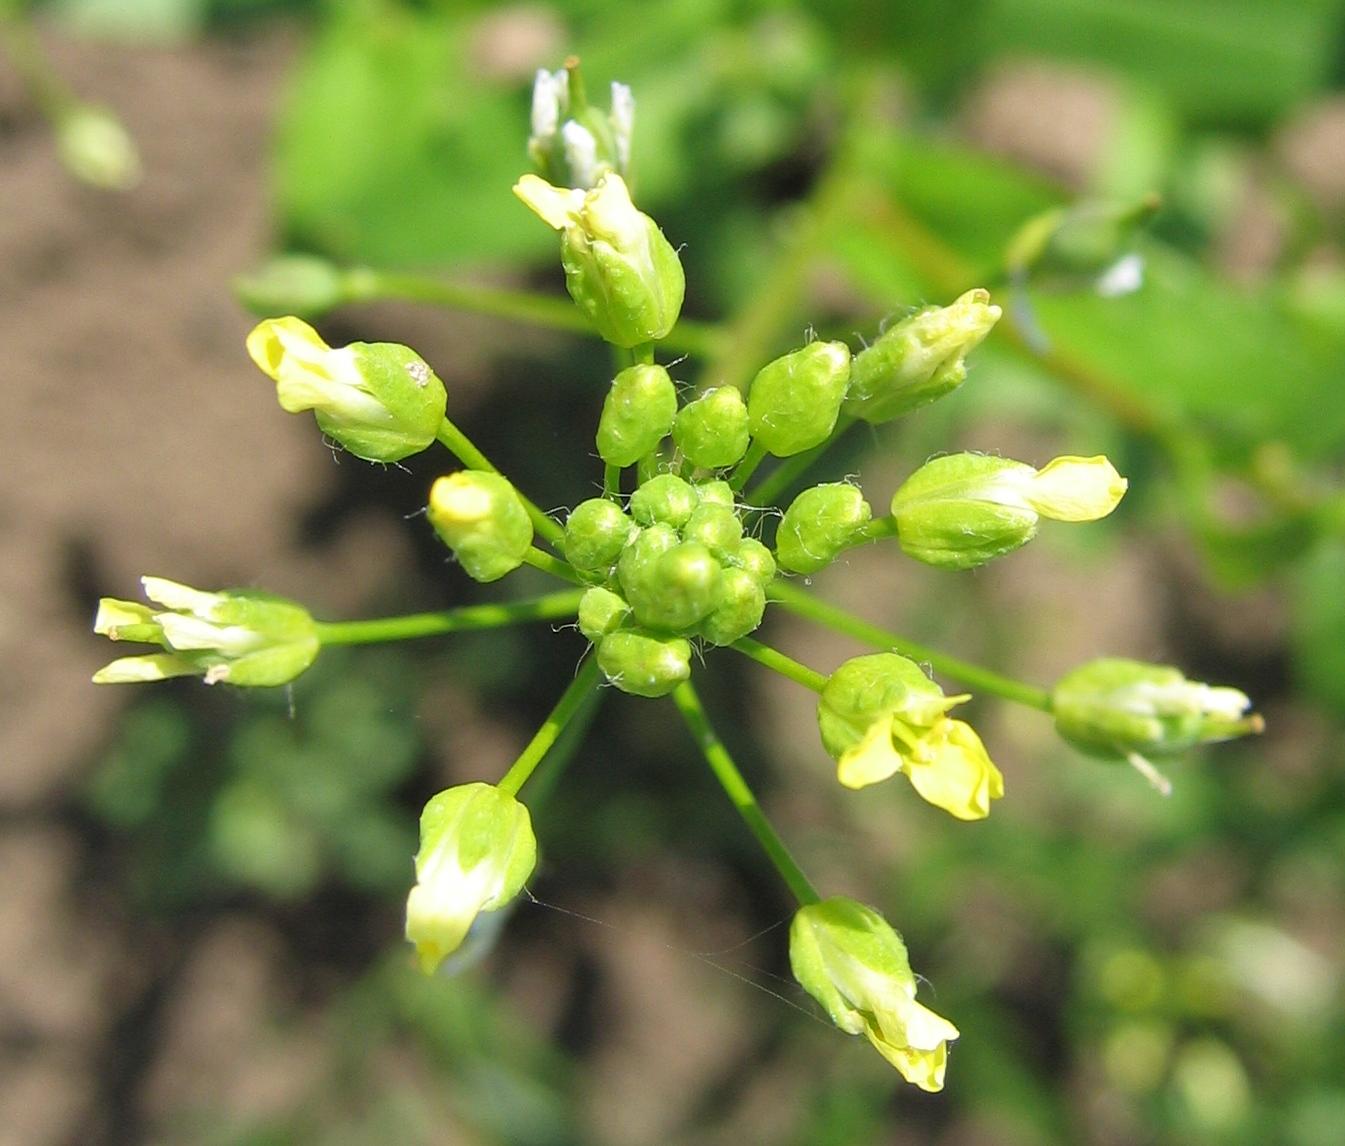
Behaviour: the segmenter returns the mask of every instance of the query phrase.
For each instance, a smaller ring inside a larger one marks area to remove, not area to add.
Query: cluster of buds
[[[467,468],[437,479],[428,496],[428,520],[468,577],[493,583],[527,562],[580,585],[564,606],[594,650],[565,697],[604,679],[621,691],[648,698],[673,695],[722,781],[732,763],[715,748],[689,682],[696,648],[732,645],[817,690],[819,736],[843,786],[858,790],[901,773],[923,800],[961,820],[983,819],[1004,792],[1004,779],[971,725],[948,714],[969,695],[946,695],[916,662],[889,651],[854,657],[826,677],[748,638],[762,624],[768,601],[800,598],[781,578],[821,572],[855,545],[895,537],[905,554],[941,569],[970,570],[1027,544],[1043,520],[1090,522],[1113,512],[1128,487],[1106,457],[1059,457],[1043,466],[966,452],[921,464],[897,489],[881,519],[853,481],[818,483],[795,496],[770,532],[770,515],[749,504],[773,479],[802,472],[789,462],[755,489],[746,485],[765,458],[809,460],[855,420],[883,424],[952,392],[967,378],[966,359],[1002,317],[983,289],[909,314],[856,354],[845,342],[815,340],[766,364],[742,390],[730,385],[684,394],[653,351],[679,320],[685,284],[678,255],[651,217],[636,209],[625,181],[633,104],[619,84],[606,118],[587,106],[575,66],[537,76],[530,152],[546,177],[524,175],[514,192],[559,233],[567,289],[598,334],[627,353],[604,398],[594,443],[605,466],[603,490],[555,521],[522,496],[445,417],[447,392],[424,360],[404,345],[358,343],[334,349],[297,316],[266,319],[248,336],[247,349],[289,412],[312,410],[325,435],[362,459],[392,463],[441,441]],[[500,784],[471,783],[440,792],[425,808],[405,931],[427,973],[462,959],[464,944],[520,894],[537,861],[531,818],[516,794],[573,710],[566,698]],[[953,1025],[920,1004],[904,943],[877,911],[846,898],[821,899],[780,848],[767,847],[801,903],[789,936],[793,974],[844,1032],[863,1035],[908,1081],[930,1092],[942,1088]],[[341,626],[317,624],[301,606],[252,592],[202,593],[158,578],[143,580],[151,605],[103,600],[94,628],[108,637],[158,644],[163,652],[115,660],[94,677],[99,682],[143,681],[190,674],[241,685],[277,685],[297,677]],[[1104,659],[1077,669],[1034,703],[1052,712],[1061,737],[1091,754],[1126,759],[1161,782],[1146,757],[1261,730],[1244,693],[1187,681],[1176,669]],[[322,264],[299,261],[287,268],[318,311],[349,287]],[[627,496],[622,480],[631,466],[637,476]]]

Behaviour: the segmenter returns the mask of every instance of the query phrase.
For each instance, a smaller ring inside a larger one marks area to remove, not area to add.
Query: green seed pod
[[[720,468],[734,465],[743,457],[749,444],[748,411],[740,393],[735,387],[725,386],[711,391],[689,403],[678,412],[672,431],[674,441],[685,457],[695,465],[707,468]]]
[[[736,500],[734,491],[727,481],[719,480],[712,480],[693,484],[701,505],[710,505],[719,506],[731,510],[735,508]]]
[[[850,376],[850,351],[844,343],[817,341],[767,364],[754,378],[748,396],[749,425],[752,435],[774,456],[787,457],[819,445],[829,437],[837,420]]]
[[[742,522],[732,510],[713,504],[701,504],[691,515],[682,530],[683,539],[701,543],[721,562],[737,551],[742,535]]]
[[[634,630],[619,630],[603,637],[597,647],[598,663],[610,683],[621,690],[634,695],[653,698],[666,695],[690,677],[690,645],[685,639],[662,637]]]
[[[638,623],[649,628],[679,632],[690,629],[713,610],[717,604],[722,575],[722,568],[706,547],[694,542],[683,542],[662,553],[631,586],[622,585],[627,589],[627,598]]]
[[[642,525],[663,524],[679,529],[687,522],[699,501],[696,491],[689,483],[673,474],[667,473],[650,478],[632,494],[630,502],[631,515]]]
[[[433,528],[453,552],[467,574],[480,582],[494,581],[521,565],[532,543],[533,527],[522,501],[508,480],[496,473],[468,470],[437,479],[430,492],[428,515]]]
[[[1258,714],[1247,715],[1251,700],[1239,690],[1187,680],[1177,668],[1118,658],[1103,658],[1087,663],[1061,678],[1052,693],[1052,708],[1058,733],[1087,754],[1115,759],[1131,753],[1162,756],[1184,751],[1198,744],[1221,741],[1261,731],[1264,723]]]
[[[733,555],[727,560],[730,565],[747,571],[765,588],[776,576],[776,561],[769,548],[755,538],[744,538]]]
[[[630,612],[630,607],[621,596],[605,588],[595,587],[586,591],[581,598],[578,608],[578,622],[581,632],[591,643],[596,644],[609,633],[615,631]]]
[[[700,632],[711,644],[719,646],[730,644],[758,628],[763,618],[766,601],[763,585],[752,574],[743,569],[731,568],[723,571],[717,607],[701,622]]]
[[[960,386],[966,377],[965,356],[983,340],[1001,316],[1001,308],[990,304],[987,291],[977,288],[965,293],[948,307],[927,307],[895,324],[874,343],[855,357],[844,408],[847,413],[875,424],[886,422],[938,399]]]
[[[677,411],[677,398],[674,384],[664,367],[644,364],[628,367],[616,376],[604,402],[596,437],[598,453],[609,464],[619,466],[632,465],[655,449],[672,427]]]
[[[570,296],[606,341],[627,349],[664,338],[676,323],[683,302],[685,279],[677,254],[655,222],[633,206],[625,181],[615,172],[604,175],[591,191],[553,187],[534,175],[524,175],[513,190],[540,218],[562,233],[562,263]]]
[[[1040,516],[1063,521],[1089,521],[1108,515],[1119,502],[1128,485],[1105,458],[1059,457],[1038,471],[1022,462],[983,455],[964,453],[936,458],[920,468],[896,491],[891,506],[904,552],[920,561],[943,568],[970,569],[1019,548],[1034,537]]]
[[[616,562],[635,528],[634,524],[615,502],[605,498],[593,498],[582,503],[573,510],[566,521],[564,540],[564,552],[569,563],[581,571],[598,572],[609,570]]]
[[[871,519],[872,510],[857,487],[843,483],[828,483],[803,491],[794,501],[786,512],[777,534],[777,558],[781,567],[794,572],[807,574],[822,569],[846,548],[856,531]]]
[[[617,577],[627,602],[633,602],[635,598],[649,599],[652,590],[648,587],[657,575],[657,561],[660,556],[678,544],[680,539],[676,530],[670,526],[658,523],[641,530],[634,535],[620,555],[617,565]]]

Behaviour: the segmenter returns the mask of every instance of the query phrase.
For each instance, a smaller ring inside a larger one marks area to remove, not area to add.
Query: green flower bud
[[[634,524],[615,502],[605,498],[593,498],[581,503],[570,514],[566,522],[563,546],[566,558],[576,569],[588,572],[602,572],[610,569],[616,562],[635,528]]]
[[[640,575],[627,584],[623,578],[622,584],[637,622],[647,628],[683,632],[695,625],[717,605],[722,572],[720,565],[703,545],[693,542],[682,542],[666,550],[641,569]]]
[[[630,613],[630,607],[622,597],[608,589],[596,587],[587,590],[581,598],[578,608],[578,625],[584,636],[595,645],[606,635],[616,630]]]
[[[736,498],[734,491],[727,481],[719,480],[696,482],[694,486],[700,505],[705,506],[717,506],[731,510],[735,508]]]
[[[654,593],[653,583],[658,574],[658,560],[664,553],[678,545],[680,540],[677,530],[668,525],[657,523],[635,533],[621,554],[617,564],[617,579],[628,602],[636,598],[650,600]]]
[[[257,366],[276,382],[280,406],[291,413],[312,409],[321,431],[355,455],[370,461],[394,462],[424,449],[433,442],[443,420],[447,397],[442,383],[418,354],[403,345],[384,343],[355,343],[341,349],[330,349],[311,326],[290,316],[263,321],[247,336],[247,350]]]
[[[875,910],[848,898],[834,897],[798,909],[790,929],[790,966],[797,981],[813,996],[843,1032],[864,1035],[875,1049],[909,1081],[930,1093],[943,1088],[947,1057],[947,1044],[960,1034],[952,1024],[916,1001],[917,983],[902,939]]]
[[[1127,293],[1123,290],[1105,289],[1109,273],[1125,263],[1131,263],[1128,279],[1134,290],[1142,278],[1142,264],[1134,250],[1135,240],[1144,226],[1153,218],[1161,204],[1157,196],[1151,195],[1136,201],[1105,200],[1082,202],[1065,207],[1051,209],[1028,220],[1013,237],[1006,250],[1005,269],[1018,282],[1030,280],[1066,289],[1091,282],[1104,294]]]
[[[740,393],[735,387],[727,386],[711,390],[686,405],[677,414],[672,431],[675,444],[692,464],[711,469],[735,465],[745,455],[749,442],[748,411]]]
[[[631,514],[641,525],[664,524],[679,530],[688,520],[700,501],[696,490],[687,482],[673,474],[665,473],[656,476],[643,483],[632,495],[630,501]]]
[[[895,324],[872,345],[855,356],[844,406],[846,413],[874,424],[886,422],[931,402],[956,389],[966,378],[965,356],[983,340],[1001,316],[1001,308],[990,304],[987,291],[977,288],[965,293],[948,307],[927,307]]]
[[[126,640],[159,645],[165,652],[116,659],[94,674],[93,683],[131,683],[200,674],[207,684],[223,681],[240,686],[276,686],[293,680],[312,663],[321,647],[315,624],[308,611],[292,601],[249,590],[200,591],[159,577],[142,577],[145,596],[159,608],[111,598],[101,599],[93,631],[114,640]]]
[[[828,680],[819,698],[818,721],[824,747],[838,762],[838,780],[847,787],[860,788],[903,772],[921,797],[964,821],[986,817],[991,801],[1003,795],[1003,780],[971,726],[946,717],[947,710],[970,698],[964,695],[947,698],[914,662],[895,654],[883,653],[854,658],[844,663]]]
[[[431,488],[428,513],[431,524],[470,577],[483,583],[497,580],[522,564],[533,540],[533,527],[523,503],[512,485],[502,475],[483,471],[465,470],[437,479]]]
[[[405,937],[413,943],[423,972],[432,974],[446,957],[459,948],[479,915],[503,908],[522,890],[536,863],[536,843],[527,809],[512,796],[486,783],[473,783],[444,790],[427,801],[420,819],[420,847],[415,860],[417,882],[407,899]]]
[[[795,499],[786,512],[779,528],[776,540],[777,559],[782,568],[799,573],[812,573],[830,564],[849,544],[855,532],[871,519],[872,510],[857,487],[844,483],[821,484],[804,491]]]
[[[106,190],[128,190],[138,184],[142,177],[141,161],[135,142],[119,119],[107,109],[87,104],[73,104],[59,112],[54,127],[60,160],[70,174],[88,185]]]
[[[1128,485],[1105,457],[1059,457],[1038,471],[1023,463],[984,455],[964,453],[936,458],[920,468],[899,488],[891,502],[902,548],[909,555],[930,565],[968,570],[1020,547],[1034,537],[1040,516],[1062,521],[1090,521],[1109,515],[1119,502]]]
[[[760,581],[744,569],[730,568],[723,571],[718,596],[718,602],[713,611],[701,622],[700,633],[710,643],[717,646],[728,645],[758,629],[763,618],[766,601],[764,589]]]
[[[721,563],[737,551],[742,538],[742,522],[733,510],[718,505],[702,503],[695,509],[682,529],[682,535],[685,540],[698,542],[706,547]]]
[[[618,630],[603,637],[597,647],[598,663],[609,682],[619,689],[634,695],[653,698],[666,695],[690,677],[690,644],[684,639],[657,636],[635,630]]]
[[[752,435],[773,455],[784,458],[824,443],[833,430],[845,395],[850,374],[850,351],[844,343],[815,341],[770,363],[759,371],[751,385],[748,397],[749,424]]]
[[[685,280],[677,254],[651,218],[635,209],[622,176],[609,172],[589,191],[554,187],[534,175],[524,175],[513,190],[545,223],[562,232],[562,263],[570,296],[606,341],[626,349],[664,338],[675,325],[683,300]]]
[[[776,561],[770,549],[755,538],[744,538],[735,552],[727,560],[731,566],[742,569],[749,573],[765,588],[776,576]]]
[[[613,82],[610,89],[611,107],[607,114],[588,104],[576,60],[556,72],[538,70],[534,84],[528,153],[544,178],[560,186],[591,189],[603,175],[613,171],[624,176],[628,171],[635,105],[629,86]]]
[[[343,303],[346,298],[345,278],[342,272],[327,260],[309,255],[296,254],[276,256],[255,270],[236,277],[233,284],[235,294],[244,306],[254,313],[263,316],[291,314],[307,318],[319,316]]]
[[[674,383],[664,368],[657,365],[636,365],[623,370],[616,376],[604,402],[596,437],[598,452],[605,462],[618,466],[632,465],[655,449],[672,428],[677,411],[677,397]]]
[[[1052,707],[1059,734],[1087,754],[1115,759],[1134,753],[1162,756],[1182,752],[1196,745],[1226,740],[1262,731],[1264,723],[1260,715],[1247,713],[1252,701],[1237,688],[1212,686],[1187,680],[1177,668],[1118,658],[1103,658],[1086,663],[1059,680],[1052,694]]]

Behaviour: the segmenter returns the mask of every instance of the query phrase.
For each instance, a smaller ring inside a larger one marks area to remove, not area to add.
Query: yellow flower
[[[790,964],[796,979],[825,1008],[833,1022],[846,1033],[861,1035],[910,1082],[931,1093],[943,1089],[947,1060],[947,1044],[960,1034],[954,1025],[916,1001],[916,983],[902,939],[876,910],[842,896],[802,907],[795,915],[790,932]]]
[[[1003,779],[974,730],[967,723],[947,717],[947,710],[970,698],[966,695],[947,697],[910,659],[887,653],[851,659],[834,672],[822,690],[819,706],[819,725],[824,745],[838,763],[838,780],[849,788],[862,788],[902,772],[923,799],[966,821],[987,817],[991,801],[1003,795]]]

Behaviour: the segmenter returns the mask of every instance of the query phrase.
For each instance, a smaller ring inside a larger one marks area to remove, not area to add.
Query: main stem
[[[768,590],[768,597],[777,601],[796,614],[881,649],[898,652],[914,660],[927,662],[935,669],[976,689],[1047,712],[1052,710],[1050,694],[1044,690],[919,644],[857,618],[846,611],[822,601],[782,580],[776,580]]]
[[[516,795],[554,744],[561,733],[574,717],[597,684],[599,671],[596,659],[591,657],[584,664],[535,735],[498,784],[499,789],[509,795]]]
[[[671,695],[717,780],[801,906],[817,903],[821,898],[762,811],[754,794],[710,724],[696,693],[690,682],[683,682]]]
[[[444,417],[436,435],[437,439],[467,467],[499,474],[499,470],[454,423]],[[563,528],[520,492],[519,496],[537,532],[556,548],[560,548],[564,537]]]
[[[576,615],[582,590],[567,590],[516,602],[468,606],[442,611],[375,619],[339,622],[320,622],[316,624],[318,638],[323,645],[344,645],[389,642],[449,633],[494,628],[528,621],[565,619]]]
[[[394,299],[425,303],[488,316],[518,321],[550,329],[589,335],[595,334],[592,324],[567,300],[522,292],[449,281],[416,274],[386,272],[357,266],[344,272],[345,298],[350,301]],[[723,333],[714,325],[683,318],[660,343],[671,351],[705,357],[718,353],[722,343]]]

